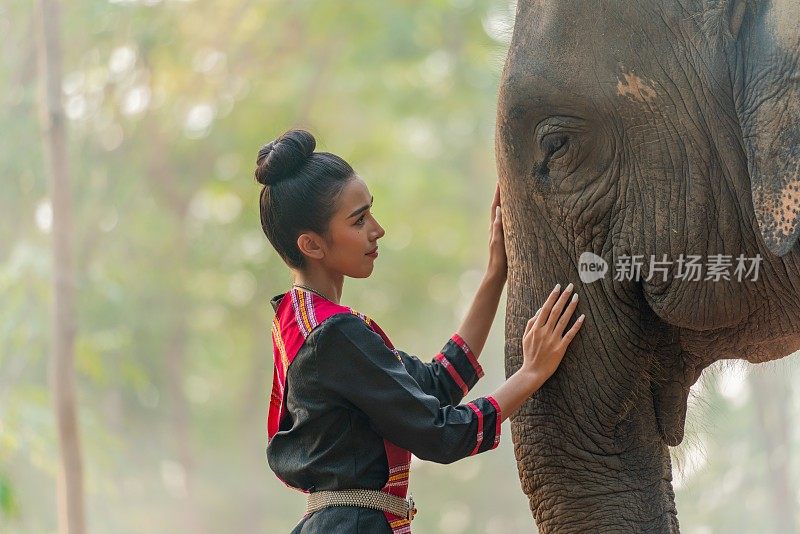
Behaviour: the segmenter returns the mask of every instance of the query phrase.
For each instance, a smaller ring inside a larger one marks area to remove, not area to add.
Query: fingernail
[[[567,292],[572,291],[573,287],[574,287],[572,282],[566,287],[565,291]]]
[[[582,321],[581,322],[585,319],[585,315],[582,314],[578,319],[578,321]]]
[[[575,293],[572,298],[571,301],[572,302],[574,302],[578,300],[578,295],[579,294]]]
[[[553,290],[553,292],[557,292],[560,291],[561,285],[560,287],[560,283],[558,284],[557,284]]]

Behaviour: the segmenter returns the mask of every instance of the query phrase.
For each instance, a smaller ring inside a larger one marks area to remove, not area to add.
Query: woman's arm
[[[507,261],[504,238],[500,200],[499,184],[496,189],[491,209],[490,237],[489,248],[489,264],[471,305],[461,325],[457,331],[472,351],[476,358],[480,355],[485,344],[490,329],[496,314],[501,294],[507,278]]]
[[[473,352],[476,358],[480,356],[498,308],[499,302],[506,279],[497,273],[487,270],[480,284],[470,307],[457,332]]]
[[[553,374],[560,363],[568,346],[584,322],[584,315],[580,316],[567,331],[567,326],[577,306],[578,296],[572,293],[573,285],[569,284],[562,293],[559,285],[554,288],[545,303],[527,323],[523,337],[523,363],[521,368],[511,376],[490,397],[497,402],[501,421],[513,415],[526,400],[539,389],[546,380]],[[491,226],[489,265],[468,312],[458,332],[464,341],[470,347],[475,358],[479,356],[484,346],[498,307],[500,297],[507,278],[507,266],[500,199],[500,193],[498,184],[492,205],[493,218]]]
[[[467,345],[456,332],[446,343],[443,347],[430,362],[423,362],[415,356],[408,354],[401,350],[397,351],[406,370],[419,385],[424,392],[435,397],[444,405],[457,405],[484,374],[481,367]]]
[[[315,362],[321,397],[336,405],[359,410],[369,419],[370,426],[382,437],[424,459],[442,463],[448,463],[498,447],[501,431],[499,405],[492,397],[479,397],[465,404],[445,405],[435,397],[425,393],[379,336],[353,314],[341,314],[329,320],[321,327],[316,343],[317,349]]]

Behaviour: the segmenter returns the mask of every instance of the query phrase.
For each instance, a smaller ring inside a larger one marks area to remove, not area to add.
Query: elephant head
[[[574,282],[587,320],[558,371],[512,420],[512,433],[523,487],[541,532],[678,531],[668,447],[681,442],[689,389],[706,366],[722,358],[743,358],[755,363],[783,357],[800,348],[800,250],[795,245],[800,229],[800,33],[800,3],[795,0],[685,0],[632,2],[616,0],[518,0],[514,31],[501,81],[497,112],[496,153],[503,201],[509,262],[509,298],[506,323],[506,370],[510,375],[521,363],[520,339],[526,322],[556,283]],[[595,282],[581,281],[580,260],[585,252],[601,257],[610,271]],[[692,260],[702,270],[687,273]],[[619,268],[640,263],[640,271]]]

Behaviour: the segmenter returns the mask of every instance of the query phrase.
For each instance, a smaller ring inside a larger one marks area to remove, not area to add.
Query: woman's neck
[[[316,273],[293,271],[293,283],[297,285],[305,286],[314,290],[329,300],[338,304],[340,303],[343,285],[343,276],[333,279],[325,273]]]

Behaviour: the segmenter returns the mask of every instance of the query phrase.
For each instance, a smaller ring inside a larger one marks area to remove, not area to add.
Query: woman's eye
[[[357,219],[356,224],[360,225],[364,223],[364,215],[363,215]]]

